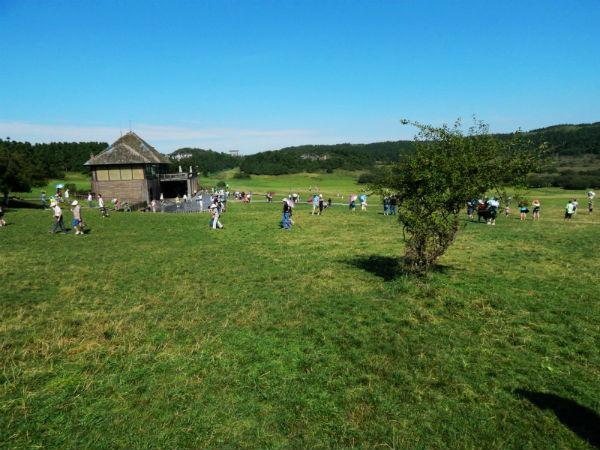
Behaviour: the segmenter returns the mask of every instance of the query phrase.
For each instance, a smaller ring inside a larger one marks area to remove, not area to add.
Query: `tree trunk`
[[[8,201],[9,193],[8,191],[4,191],[3,194],[3,204],[6,206],[8,206]]]

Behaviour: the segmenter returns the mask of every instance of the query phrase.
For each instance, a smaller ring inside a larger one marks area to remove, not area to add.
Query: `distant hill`
[[[173,169],[176,171],[179,165],[184,167],[191,166],[198,169],[202,173],[206,175],[213,173],[237,167],[240,165],[240,158],[232,156],[230,154],[203,149],[193,148],[181,148],[170,154],[169,156],[173,163]]]
[[[209,150],[185,148],[178,150],[170,155],[178,164],[198,166],[202,172],[213,172],[239,166],[242,173],[272,175],[320,171],[331,171],[336,169],[353,170],[367,170],[376,166],[397,162],[402,155],[412,152],[414,148],[414,142],[402,140],[362,144],[308,145],[283,148],[279,150],[261,152],[251,155],[235,157],[225,153]],[[592,124],[581,124],[575,125],[565,124],[532,130],[528,132],[533,141],[539,143],[545,142],[550,145],[550,154],[567,157],[580,157],[584,155],[600,155],[600,121]],[[508,134],[501,134],[498,136],[508,136]]]
[[[531,130],[529,134],[534,141],[539,142],[547,142],[550,146],[552,152],[561,156],[575,156],[587,154],[600,154],[600,122],[596,122],[591,124],[580,124],[576,125],[568,124],[556,125],[544,128]]]

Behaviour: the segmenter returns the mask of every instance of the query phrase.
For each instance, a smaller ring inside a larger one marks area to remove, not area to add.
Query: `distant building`
[[[99,154],[90,158],[85,165],[90,167],[92,178],[92,191],[101,194],[105,199],[116,198],[132,203],[147,202],[159,198],[161,193],[167,198],[185,194],[190,195],[198,189],[197,174],[193,172],[168,174],[170,160],[159,152],[133,132],[128,132]]]
[[[326,154],[321,155],[315,154],[303,154],[299,157],[302,159],[315,161],[328,160],[329,158],[330,157]]]
[[[238,157],[240,156],[239,154],[239,150],[229,150],[229,154],[234,157]]]
[[[183,153],[178,153],[172,154],[172,158],[177,160],[178,161],[182,160],[183,159],[187,159],[192,157],[192,153],[191,153],[181,152]]]

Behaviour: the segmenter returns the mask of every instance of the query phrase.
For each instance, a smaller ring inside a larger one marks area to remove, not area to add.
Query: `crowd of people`
[[[212,194],[208,191],[197,191],[188,197],[185,193],[181,198],[178,194],[174,200],[177,210],[183,205],[196,201],[200,212],[204,211],[204,201],[208,197],[209,224],[211,229],[222,229],[221,216],[226,212],[229,191],[218,191],[213,189]],[[61,188],[57,188],[55,195],[50,197],[50,208],[53,214],[53,222],[51,233],[68,233],[64,224],[62,204],[69,205],[72,214],[71,227],[76,235],[84,235],[85,226],[82,216],[82,208],[78,200],[68,201],[71,195],[68,189],[63,192]],[[475,198],[466,201],[466,210],[469,220],[474,220],[476,214],[479,223],[482,219],[489,225],[495,225],[501,206],[500,199],[493,197]],[[293,214],[294,208],[301,200],[299,193],[291,193],[282,200],[283,207],[280,228],[290,231],[294,225]],[[541,201],[537,198],[529,203],[525,198],[518,201],[519,219],[524,222],[531,211],[533,221],[540,221]],[[332,199],[324,200],[322,193],[316,192],[309,194],[307,202],[312,208],[310,215],[321,216],[327,208],[332,207]],[[397,215],[399,200],[395,195],[384,195],[382,199],[383,205],[383,215]],[[355,211],[358,202],[362,211],[367,211],[367,193],[348,195],[348,206],[350,211]],[[579,205],[576,197],[568,200],[564,213],[564,221],[570,221],[577,213]],[[96,204],[102,218],[109,217],[109,210],[101,194],[96,194]],[[132,211],[127,202],[122,203],[114,197],[111,201],[113,211]],[[159,205],[164,206],[165,201],[162,193],[159,201],[153,198],[145,210],[156,212]],[[236,191],[233,195],[234,199],[249,204],[253,194]],[[595,192],[591,190],[586,193],[587,197],[588,214],[592,214]],[[81,199],[86,200],[89,208],[94,208],[94,195],[90,192]],[[511,196],[504,200],[504,214],[507,218],[510,214]],[[0,227],[5,226],[4,211],[0,205]],[[275,192],[265,193],[266,202],[272,203]],[[46,208],[46,193],[42,191],[40,199],[42,206]]]

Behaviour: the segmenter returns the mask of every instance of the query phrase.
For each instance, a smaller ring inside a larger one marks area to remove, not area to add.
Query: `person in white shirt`
[[[93,207],[93,197],[91,192],[89,192],[87,197],[88,207],[91,208]]]
[[[566,206],[565,210],[565,214],[564,219],[567,220],[571,220],[575,211],[575,207],[573,201],[571,200],[569,200]]]
[[[108,215],[107,208],[105,207],[103,198],[101,194],[98,194],[97,199],[98,197],[98,206],[100,210],[102,218],[103,217],[107,217]]]
[[[593,211],[593,201],[596,194],[594,191],[588,191],[587,195],[588,201],[588,214],[590,214],[591,215]]]
[[[81,207],[76,199],[71,203],[73,216],[72,225],[76,235],[83,235],[83,223],[81,215]]]
[[[211,228],[215,229],[219,229],[223,228],[223,226],[220,222],[219,220],[220,214],[217,200],[214,200],[212,204],[209,206],[209,210],[211,213],[211,223],[210,221]]]
[[[50,205],[51,209],[53,212],[54,221],[53,226],[51,233],[55,234],[60,231],[66,235],[67,231],[64,226],[62,211],[61,207],[57,203],[53,201]]]

